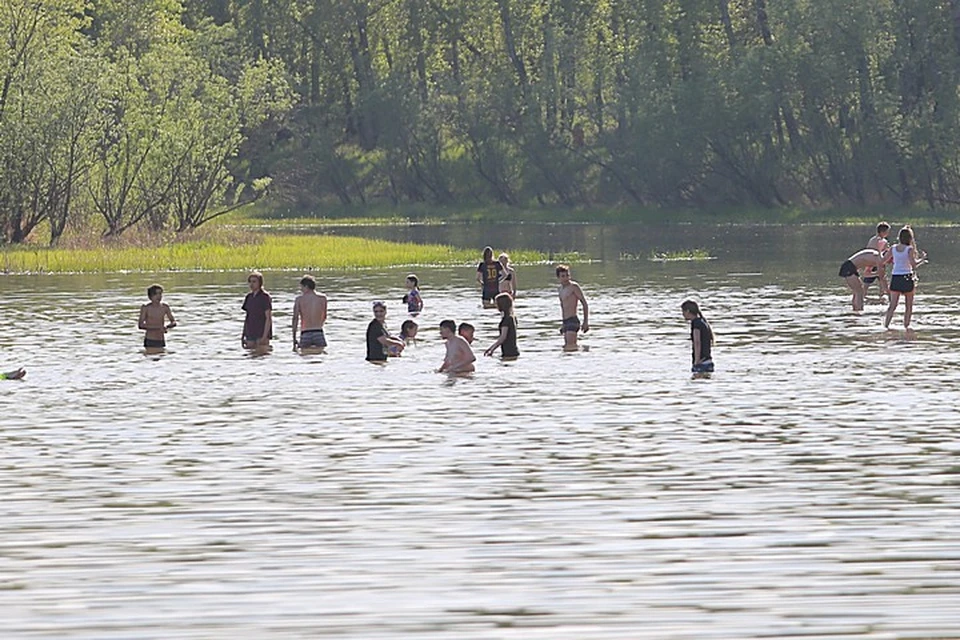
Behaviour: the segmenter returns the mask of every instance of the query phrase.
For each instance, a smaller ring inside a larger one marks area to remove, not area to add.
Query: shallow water
[[[650,230],[560,226],[541,232],[543,249],[586,251],[602,261],[573,267],[591,303],[591,330],[580,353],[562,354],[555,286],[549,264],[520,266],[520,360],[509,364],[478,355],[496,336],[497,313],[480,309],[471,268],[418,268],[426,302],[420,343],[383,368],[363,362],[363,339],[372,298],[391,300],[388,326],[399,328],[404,270],[317,274],[331,301],[327,354],[302,357],[290,351],[289,314],[299,273],[267,273],[277,315],[274,352],[254,358],[239,349],[244,274],[2,277],[0,369],[25,364],[27,380],[2,383],[0,545],[0,638],[352,638],[523,639],[960,638],[960,477],[957,258],[958,230],[926,231],[920,241],[933,260],[921,273],[914,332],[882,331],[880,304],[854,315],[836,269],[869,236],[860,229],[704,228],[656,230],[660,251],[705,247],[719,259],[707,262],[662,264],[616,257],[648,253]],[[143,355],[135,321],[145,286],[159,279],[180,322],[162,358]],[[687,295],[698,295],[717,334],[717,372],[710,381],[690,379],[688,330],[677,309]],[[444,351],[434,327],[444,316],[477,324],[478,373],[468,379],[434,374]],[[478,247],[493,235],[487,228],[433,231],[474,235]]]

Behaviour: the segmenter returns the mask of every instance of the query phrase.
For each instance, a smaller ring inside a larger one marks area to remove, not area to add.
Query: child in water
[[[0,373],[0,380],[18,380],[23,378],[26,374],[26,370],[22,367],[15,370],[3,373]]]
[[[418,326],[416,322],[410,319],[408,319],[401,324],[400,335],[400,339],[404,341],[404,343],[408,345],[412,343],[416,344],[416,336],[418,332]]]
[[[697,303],[692,300],[685,300],[681,306],[683,317],[691,323],[691,334],[693,362],[691,371],[695,374],[713,373],[714,369],[712,358],[713,333],[712,329],[703,316]]]
[[[423,301],[418,288],[419,282],[416,275],[411,274],[406,277],[406,285],[408,289],[408,293],[404,295],[402,300],[407,306],[409,314],[417,314],[423,310]]]

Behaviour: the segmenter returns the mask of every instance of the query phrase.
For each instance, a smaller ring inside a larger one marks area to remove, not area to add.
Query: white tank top
[[[904,275],[912,273],[912,267],[910,261],[910,254],[913,249],[912,245],[904,245],[898,244],[892,249],[893,263],[892,275]]]

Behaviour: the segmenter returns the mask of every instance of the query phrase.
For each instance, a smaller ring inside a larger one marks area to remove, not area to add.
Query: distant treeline
[[[4,0],[0,13],[0,202],[5,241],[17,242],[41,221],[48,221],[54,240],[68,223],[101,225],[111,235],[137,224],[185,230],[264,193],[306,209],[333,200],[352,205],[375,201],[525,205],[760,206],[925,205],[935,209],[960,203],[960,0],[136,0]]]

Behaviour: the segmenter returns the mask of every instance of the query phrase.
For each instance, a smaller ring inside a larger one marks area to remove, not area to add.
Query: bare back
[[[327,298],[325,294],[309,292],[298,296],[295,302],[295,311],[299,311],[301,327],[301,331],[305,331],[318,330],[323,328],[327,315]]]
[[[446,340],[446,354],[444,362],[445,370],[450,373],[456,373],[473,372],[475,368],[473,363],[476,358],[466,340],[462,336],[454,335]]]

